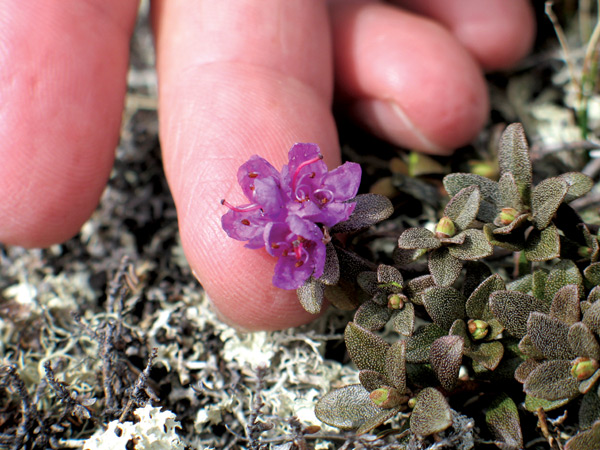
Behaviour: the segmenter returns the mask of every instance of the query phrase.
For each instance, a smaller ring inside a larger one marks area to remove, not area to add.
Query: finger
[[[220,218],[227,210],[219,203],[223,197],[235,204],[247,202],[235,180],[238,167],[252,155],[257,154],[272,162],[278,168],[287,161],[287,152],[294,142],[314,142],[319,144],[331,169],[339,163],[339,153],[334,123],[330,113],[332,74],[328,23],[323,2],[317,0],[305,1],[274,0],[258,3],[252,0],[207,2],[191,9],[188,2],[168,0],[155,3],[153,13],[158,58],[160,131],[166,174],[176,203],[183,246],[190,265],[218,311],[230,322],[246,329],[278,329],[305,323],[315,317],[302,310],[294,292],[277,289],[272,284],[273,268],[276,261],[262,250],[247,250],[241,242],[230,239],[221,228]]]
[[[485,70],[489,71],[509,68],[525,56],[532,48],[535,36],[535,18],[530,2],[526,0],[513,0],[509,1],[501,0],[461,0],[448,2],[447,0],[393,0],[397,4],[405,8],[434,19],[445,25],[451,32],[475,57]]]
[[[35,2],[4,2],[0,18],[0,206],[0,242],[28,246],[45,246],[65,240],[75,234],[96,206],[109,174],[119,134],[119,126],[125,91],[129,40],[135,21],[137,2],[132,0],[76,0],[62,1],[47,0]]]
[[[399,145],[431,153],[446,154],[473,139],[485,122],[488,112],[488,99],[486,86],[478,64],[456,39],[443,27],[432,21],[392,6],[378,3],[355,3],[337,2],[331,4],[336,78],[340,92],[346,96],[350,111],[378,135]]]

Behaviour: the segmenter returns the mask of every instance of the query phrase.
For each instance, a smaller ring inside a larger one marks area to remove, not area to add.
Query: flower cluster
[[[317,279],[323,274],[326,253],[327,229],[340,222],[347,220],[355,208],[355,203],[347,201],[355,198],[360,182],[361,170],[358,164],[348,162],[329,172],[316,144],[298,143],[291,148],[288,155],[289,163],[279,172],[266,160],[254,154],[238,171],[238,182],[250,203],[242,206],[233,206],[225,200],[221,202],[230,209],[222,218],[222,227],[231,238],[247,242],[245,246],[252,249],[265,248],[270,255],[278,258],[272,283],[277,287],[285,289],[299,289],[311,275]]]

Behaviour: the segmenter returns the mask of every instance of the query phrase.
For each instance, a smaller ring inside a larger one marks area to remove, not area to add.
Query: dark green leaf
[[[481,196],[479,188],[476,186],[470,186],[459,191],[456,195],[451,198],[444,211],[444,215],[451,219],[454,223],[458,232],[462,231],[468,228],[471,223],[475,220],[481,200]]]
[[[579,321],[581,317],[579,303],[579,287],[575,284],[570,284],[559,289],[556,293],[552,301],[549,315],[554,318],[559,320],[567,325],[571,325]]]
[[[504,393],[499,393],[486,411],[486,423],[496,439],[502,444],[501,448],[518,450],[523,448],[523,441],[518,411],[517,407],[513,400]]]
[[[504,347],[500,341],[492,341],[490,342],[484,342],[471,346],[467,351],[466,349],[464,354],[488,370],[495,370],[498,366],[504,354]]]
[[[527,333],[527,321],[531,312],[537,311],[540,312],[546,312],[548,308],[543,302],[529,295],[514,291],[496,291],[491,294],[490,299],[490,309],[492,313],[506,329],[512,335],[521,339]]]
[[[584,395],[582,401],[579,411],[579,427],[583,429],[590,428],[594,422],[600,420],[600,399],[596,392],[592,391]]]
[[[332,286],[326,285],[324,293],[326,299],[337,308],[343,310],[354,310],[360,305],[354,285],[346,280],[340,280],[338,284]]]
[[[527,260],[536,262],[543,261],[547,261],[558,257],[560,253],[560,240],[558,230],[554,225],[551,224],[542,230],[532,229],[526,242],[524,250]]]
[[[435,281],[431,275],[425,275],[412,279],[407,282],[406,287],[404,292],[413,304],[422,305],[422,293],[427,289],[435,285]]]
[[[535,347],[548,359],[571,359],[575,357],[568,340],[569,326],[566,324],[545,314],[537,312],[532,312],[529,316],[527,324],[527,333]]]
[[[401,293],[403,286],[403,278],[399,271],[395,267],[383,264],[380,264],[377,269],[377,280],[379,284],[378,288],[387,294],[397,293]]]
[[[532,208],[532,219],[535,226],[538,230],[542,230],[549,225],[559,206],[563,201],[566,195],[568,188],[567,182],[560,178],[549,178],[544,180],[535,187],[532,194],[531,204]]]
[[[360,287],[366,292],[371,295],[375,295],[378,291],[378,287],[377,276],[376,272],[370,271],[365,271],[367,272],[362,272],[358,274],[357,278],[357,282]]]
[[[308,312],[312,314],[317,314],[320,312],[324,296],[324,285],[318,280],[311,276],[301,287],[297,289],[297,294],[302,307]]]
[[[453,322],[457,319],[461,319],[465,317],[465,302],[466,300],[462,294],[456,290],[450,287],[435,286],[426,290],[423,295],[423,302],[426,309],[433,322],[443,328],[449,330]]]
[[[600,448],[600,421],[593,424],[591,429],[585,431],[581,431],[573,437],[567,441],[564,450],[587,450],[596,449]]]
[[[403,249],[434,249],[441,246],[441,242],[435,236],[433,232],[424,228],[409,228],[403,232],[398,241],[398,246]]]
[[[350,321],[345,328],[345,340],[348,352],[352,360],[360,370],[372,370],[383,373],[384,371],[385,355],[389,344],[380,337]]]
[[[379,305],[372,301],[367,301],[361,305],[354,315],[354,323],[368,330],[373,331],[379,330],[385,326],[391,315],[391,311],[385,306]]]
[[[558,408],[563,406],[571,401],[571,398],[560,399],[555,401],[551,401],[534,397],[526,394],[525,403],[525,407],[528,411],[532,412],[536,412],[538,408],[542,408],[545,411],[550,411]]]
[[[584,270],[584,275],[587,280],[594,285],[600,285],[600,262],[595,263],[591,264]]]
[[[553,299],[559,290],[565,286],[574,284],[582,287],[583,279],[579,270],[573,261],[569,260],[561,260],[551,270],[546,281],[545,297],[549,302]]]
[[[481,319],[486,320],[491,317],[488,304],[489,304],[489,298],[492,292],[505,290],[506,288],[505,284],[501,277],[497,274],[494,274],[485,279],[473,292],[468,299],[466,303],[466,312],[468,317],[474,319]]]
[[[462,291],[464,296],[469,297],[478,286],[485,280],[492,275],[490,267],[486,264],[480,261],[468,261],[464,266],[466,270]]]
[[[428,266],[431,274],[433,277],[436,284],[440,286],[449,286],[454,283],[460,274],[462,267],[462,262],[451,255],[446,247],[442,247],[431,252],[429,256]]]
[[[412,432],[419,436],[426,436],[443,431],[452,425],[451,410],[444,396],[437,390],[433,388],[425,388],[417,395],[416,402],[410,421],[410,427]]]
[[[361,370],[359,373],[359,380],[362,386],[369,392],[371,392],[384,386],[388,386],[389,382],[385,376],[381,373],[376,371],[370,370]]]
[[[500,199],[499,206],[503,208],[514,208],[518,213],[525,211],[525,206],[522,201],[517,185],[511,173],[508,172],[503,174],[498,183],[501,201]]]
[[[600,302],[595,302],[584,312],[582,322],[592,331],[597,334],[600,334]]]
[[[455,173],[446,176],[444,179],[444,187],[450,196],[455,196],[461,190],[472,185],[478,186],[480,190],[482,198],[477,218],[483,222],[488,223],[494,220],[496,213],[497,204],[499,204],[499,194],[498,183],[482,176],[469,173]]]
[[[384,196],[376,194],[359,194],[350,202],[355,202],[356,206],[352,214],[346,221],[338,223],[331,228],[331,233],[344,233],[356,231],[369,227],[388,218],[394,211],[393,206],[389,199]]]
[[[473,229],[469,229],[459,233],[465,236],[464,242],[460,245],[449,245],[448,248],[450,255],[460,260],[478,260],[490,256],[493,252],[493,248],[482,231]]]
[[[440,337],[446,335],[446,331],[434,324],[428,324],[418,329],[411,337],[407,339],[406,350],[406,361],[410,363],[424,363],[429,361],[429,350],[432,343]]]
[[[451,391],[454,387],[458,379],[458,375],[460,367],[462,361],[464,342],[463,338],[459,336],[442,336],[432,343],[430,350],[429,360],[434,371],[443,388],[447,391]]]
[[[524,391],[531,396],[553,401],[568,398],[574,398],[580,395],[579,388],[579,383],[575,377],[571,374],[571,362],[567,360],[552,360],[543,363],[532,371],[524,384]]]
[[[568,183],[568,191],[565,197],[564,201],[568,203],[588,193],[592,189],[593,185],[593,180],[585,174],[578,172],[570,172],[559,175],[559,177]]]
[[[484,225],[483,231],[490,244],[512,251],[520,251],[524,249],[525,245],[525,239],[523,234],[520,230],[518,233],[505,235],[503,234],[494,234],[495,226],[489,223]]]
[[[517,381],[523,384],[527,378],[532,371],[540,365],[541,365],[541,361],[536,359],[530,358],[522,362],[517,368],[514,373],[514,376]]]
[[[320,282],[326,285],[334,285],[338,283],[340,275],[340,271],[339,262],[335,248],[331,242],[326,243],[326,257],[323,275],[319,279]]]
[[[533,343],[529,334],[527,334],[519,341],[518,348],[524,356],[540,360],[544,359],[544,355],[541,352]]]
[[[389,347],[386,354],[385,367],[385,374],[392,385],[402,393],[406,391],[406,341],[397,341]]]
[[[415,317],[413,304],[409,302],[404,304],[403,308],[394,311],[392,314],[391,320],[394,331],[402,335],[407,337],[412,335],[414,330]]]
[[[531,162],[529,156],[529,148],[526,139],[524,129],[520,123],[513,123],[506,128],[501,137],[499,148],[499,164],[501,173],[511,173],[513,176],[518,187],[524,204],[529,204],[531,192],[532,174]]]
[[[600,346],[593,332],[582,322],[578,322],[571,326],[568,333],[568,341],[574,354],[577,356],[591,358],[596,360],[600,360]]]

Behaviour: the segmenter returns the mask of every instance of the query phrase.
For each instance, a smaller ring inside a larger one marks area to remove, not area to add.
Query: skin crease
[[[224,319],[243,329],[278,329],[303,324],[314,318],[300,308],[295,293],[274,288],[271,281],[275,260],[262,251],[244,249],[243,243],[229,239],[219,225],[224,210],[219,202],[223,197],[235,205],[246,201],[236,181],[237,168],[253,154],[259,154],[279,169],[287,160],[287,151],[294,142],[314,142],[320,146],[330,170],[340,163],[337,135],[330,109],[334,90],[363,124],[393,143],[435,153],[445,153],[472,140],[487,119],[488,98],[481,70],[506,68],[528,53],[535,30],[532,13],[526,0],[486,0],[426,0],[399,2],[414,12],[387,3],[338,1],[328,4],[321,0],[266,0],[259,6],[252,0],[189,3],[182,0],[165,0],[152,3],[152,18],[156,39],[160,130],[165,170],[176,204],[184,251],[193,270]],[[125,91],[129,42],[138,3],[132,0],[41,0],[32,6],[22,2],[9,2],[0,11],[0,218],[0,242],[31,247],[47,246],[74,236],[95,207],[112,167]]]

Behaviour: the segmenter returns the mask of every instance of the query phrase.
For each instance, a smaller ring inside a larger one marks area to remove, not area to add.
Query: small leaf
[[[517,407],[512,399],[504,393],[500,393],[496,397],[486,412],[486,422],[488,427],[495,437],[503,445],[499,448],[517,450],[523,448],[523,440],[519,416]]]
[[[501,237],[497,235],[517,235],[517,233],[522,233],[522,230],[529,221],[530,217],[530,213],[523,213],[518,215],[509,223],[502,226],[501,219],[497,218],[493,223],[499,227],[494,229],[493,230],[493,234],[497,237]]]
[[[371,370],[361,370],[359,373],[359,380],[362,386],[369,392],[380,388],[380,387],[388,385],[389,382],[385,376],[379,372]]]
[[[348,219],[335,225],[330,229],[331,233],[345,233],[352,232],[367,228],[390,217],[394,210],[392,203],[387,197],[376,194],[359,194],[352,200],[356,205],[354,210]]]
[[[592,189],[593,185],[593,180],[588,176],[582,173],[578,172],[570,172],[559,175],[559,178],[563,179],[568,185],[568,190],[564,200],[567,204],[568,203],[588,193]]]
[[[465,265],[466,271],[462,291],[464,296],[469,297],[481,283],[492,275],[492,271],[488,265],[479,261],[468,261]]]
[[[485,369],[493,371],[497,368],[504,355],[504,347],[500,341],[492,341],[490,342],[484,342],[474,345],[467,350],[465,350],[465,355],[485,368]]]
[[[575,357],[568,340],[569,326],[545,314],[537,312],[532,312],[529,316],[527,324],[527,333],[530,337],[533,344],[547,359],[570,359]]]
[[[407,340],[406,349],[406,362],[418,364],[429,362],[429,350],[432,343],[438,338],[446,335],[446,332],[441,328],[435,324],[429,324],[420,328]]]
[[[550,223],[558,208],[563,201],[568,190],[568,186],[567,182],[560,178],[549,178],[544,180],[535,187],[532,194],[531,204],[532,210],[532,220],[537,229],[541,230],[547,227]]]
[[[408,337],[412,335],[414,330],[415,316],[414,311],[414,307],[412,303],[405,303],[402,308],[393,312],[392,315],[391,320],[394,331],[404,336]]]
[[[560,289],[568,285],[574,284],[582,287],[583,279],[579,270],[573,261],[569,260],[561,260],[551,270],[546,281],[545,296],[547,300],[553,299]]]
[[[431,275],[424,275],[419,277],[411,279],[407,283],[404,292],[413,304],[422,305],[422,293],[427,289],[435,285],[435,281]]]
[[[498,183],[501,200],[499,204],[502,208],[514,208],[519,213],[525,210],[517,185],[511,173],[507,172],[503,174]]]
[[[397,293],[401,293],[403,286],[403,278],[399,271],[395,267],[383,264],[380,264],[377,269],[377,280],[379,284],[378,288],[387,294]]]
[[[543,363],[532,371],[524,384],[524,391],[528,394],[535,397],[553,401],[568,398],[575,398],[580,394],[579,389],[579,383],[575,377],[571,375],[571,362],[567,360],[552,360]]]
[[[600,420],[600,399],[597,394],[598,393],[592,391],[584,395],[581,404],[579,411],[579,427],[583,429],[590,428],[594,422]]]
[[[315,414],[319,420],[331,426],[346,430],[358,429],[367,422],[372,421],[379,422],[371,428],[375,428],[389,418],[396,414],[398,410],[383,410],[374,405],[369,396],[369,392],[360,384],[346,386],[330,392],[320,399],[315,407]]]
[[[583,316],[582,322],[594,333],[599,334],[600,330],[600,302],[594,302],[585,312]]]
[[[425,388],[416,396],[416,403],[410,419],[410,428],[413,433],[419,436],[426,436],[443,431],[452,425],[451,410],[444,396],[437,390],[433,388]]]
[[[348,352],[352,360],[360,370],[372,370],[383,373],[384,369],[385,355],[389,344],[380,337],[350,321],[345,328],[345,340]]]
[[[361,305],[354,315],[354,323],[370,331],[377,331],[384,327],[390,318],[392,312],[385,306],[379,305],[372,301],[367,301]]]
[[[593,424],[591,429],[579,432],[575,436],[568,440],[565,445],[564,450],[587,450],[600,448],[600,421]]]
[[[521,383],[524,383],[526,379],[532,371],[540,365],[541,365],[541,362],[533,358],[529,358],[521,363],[514,372],[514,376],[517,381]]]
[[[456,227],[458,232],[462,231],[468,228],[471,223],[475,220],[481,200],[481,196],[479,188],[476,186],[470,186],[459,191],[456,195],[451,198],[444,211],[444,215],[451,219]]]
[[[377,294],[378,290],[377,274],[372,271],[366,271],[358,274],[357,278],[357,282],[361,289],[367,293],[371,295]]]
[[[321,309],[324,296],[324,285],[318,280],[311,276],[301,287],[297,289],[297,294],[302,307],[308,312],[312,314],[318,314]]]
[[[462,361],[464,342],[463,338],[459,336],[443,336],[434,341],[431,346],[429,358],[431,365],[437,376],[443,388],[447,391],[451,391],[454,387],[458,379],[458,375],[460,367]]]
[[[547,261],[559,257],[560,253],[560,240],[557,228],[552,224],[542,230],[532,229],[528,238],[527,239],[524,250],[527,260],[536,262],[543,261]]]
[[[495,226],[489,223],[486,223],[483,228],[484,233],[489,242],[494,246],[500,247],[512,251],[520,251],[524,249],[525,245],[525,240],[524,236],[522,232],[515,234],[510,234],[506,235],[502,234],[494,234],[495,229],[496,230]]]
[[[578,286],[575,283],[561,287],[556,293],[552,301],[549,315],[554,318],[568,325],[572,325],[579,321],[581,316],[579,304],[580,298]]]
[[[457,319],[461,319],[465,317],[465,302],[466,300],[462,294],[456,290],[450,287],[435,286],[426,290],[423,295],[423,302],[428,314],[432,319],[434,323],[447,330],[449,330],[453,322]]]
[[[469,297],[466,303],[466,312],[468,317],[474,319],[481,319],[486,320],[491,317],[488,304],[489,304],[489,298],[492,292],[505,290],[506,288],[505,284],[501,277],[497,274],[494,274],[485,279],[473,292]]]
[[[527,334],[519,341],[518,346],[519,351],[525,356],[540,360],[544,360],[544,356],[541,352],[533,343],[529,334]]]
[[[600,285],[600,262],[596,262],[596,263],[591,264],[587,267],[584,270],[584,275],[587,280],[594,285]]]
[[[600,346],[593,332],[582,322],[574,323],[569,329],[568,336],[568,341],[574,354],[577,356],[591,358],[595,360],[600,360]]]
[[[469,173],[453,173],[445,177],[443,181],[446,190],[451,197],[455,196],[459,191],[472,185],[478,186],[481,193],[481,202],[478,213],[477,218],[483,222],[488,223],[492,222],[495,218],[497,206],[500,198],[499,195],[498,183],[482,176]]]
[[[334,285],[338,283],[340,275],[340,271],[339,262],[335,249],[334,245],[329,241],[326,245],[326,257],[324,267],[324,272],[318,280],[323,284],[328,285]]]
[[[506,329],[512,335],[521,339],[527,333],[527,321],[531,312],[537,311],[542,312],[547,311],[547,306],[541,301],[532,296],[515,291],[496,291],[491,294],[490,299],[490,309],[492,313]]]
[[[531,290],[532,295],[537,298],[541,300],[546,300],[546,288],[548,276],[548,272],[543,269],[539,269],[534,271],[532,275]]]
[[[449,253],[455,258],[461,260],[468,260],[472,261],[481,259],[491,255],[493,252],[493,248],[482,231],[473,229],[469,229],[459,233],[465,235],[465,241],[460,245],[452,245],[448,246]]]
[[[406,341],[397,341],[388,348],[385,359],[385,374],[392,385],[402,393],[406,392]]]
[[[499,148],[499,165],[501,173],[512,173],[524,203],[529,205],[532,179],[532,171],[528,145],[526,139],[524,129],[520,123],[513,123],[506,128],[501,137]]]
[[[561,407],[565,405],[571,401],[571,398],[560,399],[555,401],[551,401],[534,397],[530,395],[526,395],[525,402],[525,407],[528,411],[532,412],[536,412],[540,407],[545,411],[550,411]]]
[[[462,269],[462,262],[450,255],[448,248],[442,247],[431,252],[429,256],[428,265],[430,272],[433,277],[436,284],[440,286],[449,286],[454,283],[459,276]]]
[[[434,249],[441,246],[441,242],[435,236],[433,232],[424,228],[409,228],[404,231],[400,237],[398,242],[398,246],[403,249]]]

